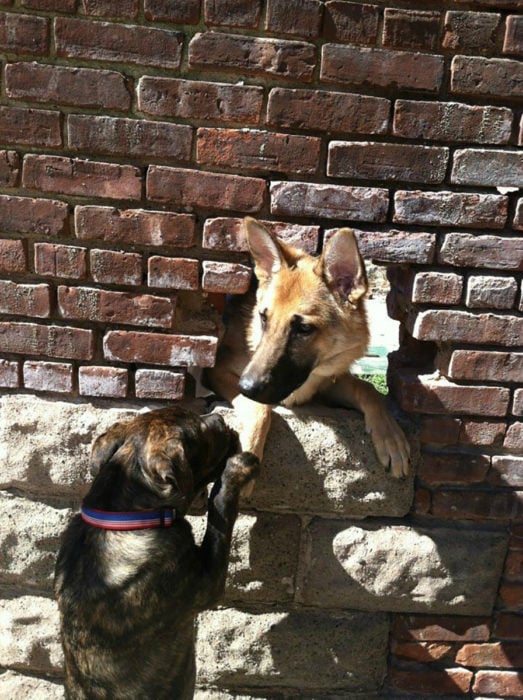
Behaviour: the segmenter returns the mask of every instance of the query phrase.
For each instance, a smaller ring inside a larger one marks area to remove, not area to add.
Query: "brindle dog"
[[[74,699],[141,700],[192,699],[195,682],[195,619],[198,612],[213,605],[224,591],[232,531],[237,514],[240,490],[254,478],[259,462],[251,453],[238,454],[238,437],[218,415],[199,416],[178,407],[153,411],[116,424],[94,442],[91,467],[99,470],[82,506],[82,513],[75,516],[66,530],[56,567],[55,590],[60,608],[62,644],[64,649],[66,698]],[[207,528],[201,547],[196,547],[190,525],[183,517],[193,498],[211,481],[215,481],[209,498]],[[159,513],[164,526],[121,531],[121,518],[126,528],[134,517],[151,518]],[[118,530],[111,529],[115,519]]]

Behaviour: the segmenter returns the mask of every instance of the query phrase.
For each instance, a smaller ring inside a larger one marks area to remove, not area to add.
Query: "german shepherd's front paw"
[[[366,427],[371,436],[378,459],[383,466],[390,469],[392,476],[398,478],[404,477],[408,475],[410,468],[410,446],[401,428],[388,410],[383,409],[371,417],[366,416]]]
[[[259,459],[252,452],[243,452],[229,458],[226,465],[222,478],[222,482],[227,490],[236,493],[242,493],[242,495],[247,496],[251,494],[254,484],[254,480],[259,473],[260,463]]]

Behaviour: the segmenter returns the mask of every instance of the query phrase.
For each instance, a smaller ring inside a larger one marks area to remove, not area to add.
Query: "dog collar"
[[[107,511],[90,508],[83,505],[81,507],[81,516],[84,522],[88,524],[101,529],[117,531],[124,531],[144,529],[163,528],[168,528],[172,526],[175,515],[174,509],[170,508],[155,511],[151,510],[128,512],[123,512]]]

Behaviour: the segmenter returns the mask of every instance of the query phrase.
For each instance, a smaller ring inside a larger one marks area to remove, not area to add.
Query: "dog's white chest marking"
[[[154,534],[144,530],[140,534],[131,532],[114,532],[108,531],[104,539],[104,544],[102,552],[105,580],[108,586],[117,587],[122,585],[137,573],[140,567],[144,565],[151,555],[154,547]]]

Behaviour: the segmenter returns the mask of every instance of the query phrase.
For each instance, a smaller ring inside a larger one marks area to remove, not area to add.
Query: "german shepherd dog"
[[[79,514],[74,517],[66,530],[56,565],[55,589],[60,611],[62,644],[64,652],[66,697],[72,700],[192,699],[195,683],[195,640],[194,623],[197,613],[215,603],[224,590],[233,525],[237,515],[240,490],[254,477],[259,463],[253,454],[237,454],[238,437],[218,415],[198,416],[179,407],[156,410],[116,424],[96,440],[92,452],[92,465],[98,472]],[[195,494],[215,480],[209,499],[207,527],[201,547],[196,547],[190,524],[183,518]]]
[[[232,403],[241,421],[240,437],[242,448],[253,452],[261,459],[271,417],[271,406],[280,403],[288,407],[308,401],[314,396],[341,407],[355,407],[364,413],[366,428],[372,438],[378,459],[396,477],[406,476],[409,469],[410,448],[402,430],[389,412],[381,395],[368,383],[353,376],[349,371],[350,365],[364,354],[370,338],[364,302],[368,287],[365,269],[352,229],[340,229],[327,242],[320,257],[315,258],[276,239],[257,221],[249,217],[244,220],[246,236],[253,260],[257,286],[243,298],[236,298],[226,311],[224,336],[220,344],[215,367],[206,373],[206,383],[216,393]]]

